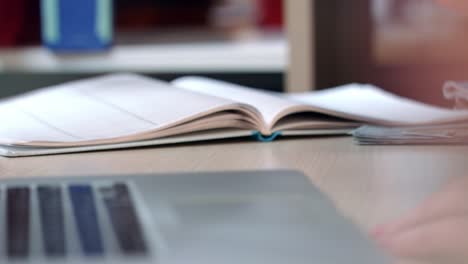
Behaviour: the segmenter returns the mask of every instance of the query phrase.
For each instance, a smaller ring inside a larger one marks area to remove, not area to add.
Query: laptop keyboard
[[[4,228],[4,232],[0,232],[3,241],[0,245],[0,259],[17,262],[25,261],[29,263],[37,257],[46,260],[65,260],[75,258],[95,260],[117,257],[149,258],[153,253],[148,244],[148,238],[145,231],[133,193],[128,183],[122,182],[115,183],[83,184],[76,184],[72,183],[56,185],[18,186],[1,186],[0,215],[0,228]]]

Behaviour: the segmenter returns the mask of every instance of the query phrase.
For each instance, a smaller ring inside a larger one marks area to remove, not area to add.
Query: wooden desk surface
[[[414,206],[451,177],[459,176],[468,172],[468,163],[466,157],[468,146],[359,146],[354,144],[349,137],[331,137],[329,138],[285,139],[271,143],[237,142],[185,145],[128,150],[12,159],[0,158],[0,178],[39,176],[94,175],[188,171],[244,170],[288,168],[302,171],[333,200],[339,209],[365,231],[379,223],[397,217]]]

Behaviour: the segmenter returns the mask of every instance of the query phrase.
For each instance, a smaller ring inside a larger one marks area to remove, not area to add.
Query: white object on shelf
[[[106,53],[67,55],[58,55],[39,47],[34,48],[6,49],[0,50],[0,72],[54,73],[96,73],[116,71],[128,71],[144,73],[201,73],[208,72],[212,73],[249,72],[259,73],[266,72],[284,72],[287,67],[287,44],[284,38],[275,39],[255,40],[232,42],[214,42],[200,43],[137,45],[117,45],[110,51]]]

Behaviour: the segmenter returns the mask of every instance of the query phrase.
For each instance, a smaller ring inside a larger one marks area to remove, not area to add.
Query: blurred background
[[[440,89],[445,80],[468,80],[468,48],[465,43],[468,36],[468,17],[439,5],[432,0],[207,0],[192,1],[184,0],[103,0],[112,2],[112,44],[98,51],[80,52],[58,50],[44,41],[44,17],[48,17],[40,0],[0,0],[0,97],[72,79],[117,71],[129,71],[142,73],[167,80],[189,74],[203,75],[269,90],[285,91],[286,72],[300,71],[292,66],[290,55],[293,48],[303,60],[313,60],[314,67],[313,72],[306,72],[316,77],[310,89],[320,89],[351,82],[373,83],[395,93],[427,102],[443,105],[448,104],[442,98]],[[287,29],[309,26],[313,32],[315,57],[300,56],[303,48],[293,43],[304,39],[288,38]],[[295,12],[286,17],[286,6],[308,1],[314,6],[308,14],[311,22],[290,25]],[[73,3],[71,0],[43,0],[42,4],[54,2]],[[93,2],[101,0],[84,0]]]
[[[372,49],[373,63],[380,67],[376,82],[409,97],[444,105],[448,103],[441,99],[441,88],[444,81],[449,80],[468,80],[468,48],[466,44],[468,40],[468,17],[454,10],[449,9],[431,0],[373,0],[371,9],[373,29],[372,36]]]
[[[362,82],[374,84],[398,94],[430,103],[447,106],[451,104],[442,99],[441,88],[445,80],[468,80],[468,47],[465,43],[468,37],[468,19],[465,15],[441,5],[433,0],[331,0],[329,1],[316,1],[315,19],[317,30],[317,87],[325,87],[350,82]]]
[[[468,18],[444,7],[430,0],[373,0],[372,7],[372,18],[375,28],[373,41],[374,47],[373,54],[377,62],[381,64],[393,65],[416,64],[466,63],[468,60],[468,50],[465,44],[468,39]]]
[[[76,1],[64,0],[9,0],[0,0],[0,79],[1,97],[35,88],[93,75],[118,71],[128,71],[142,73],[166,80],[189,74],[202,75],[266,89],[279,91],[283,90],[283,82],[287,52],[287,45],[283,27],[283,0],[200,0],[196,1],[180,0],[113,0],[112,46],[108,49],[94,50],[68,50],[52,49],[41,36],[47,29],[46,25],[51,18],[50,5],[56,3],[63,15],[60,27],[65,28],[64,23],[69,23],[72,30],[78,30],[74,24],[81,18],[65,20],[76,15],[76,10],[87,5],[70,6],[68,11],[66,5],[71,5]],[[88,0],[79,2],[96,2],[97,6],[100,0]],[[82,21],[87,20],[82,13]]]

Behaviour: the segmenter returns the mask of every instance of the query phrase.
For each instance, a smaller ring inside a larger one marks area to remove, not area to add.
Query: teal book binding
[[[280,131],[275,132],[268,136],[266,136],[262,135],[258,130],[251,135],[257,140],[263,142],[271,142],[273,141],[280,136],[281,136],[282,132]]]

